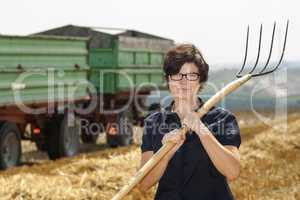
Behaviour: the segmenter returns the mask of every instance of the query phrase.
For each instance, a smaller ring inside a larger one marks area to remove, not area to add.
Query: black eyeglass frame
[[[199,80],[200,76],[200,74],[198,73],[192,72],[194,73],[184,73],[186,74],[180,73],[171,75],[167,75],[169,76],[171,80],[176,81],[181,81],[183,78],[184,77],[187,79],[185,80],[191,81],[195,81]],[[174,75],[178,76],[179,74],[180,76],[180,78],[178,79],[174,79]],[[190,78],[192,77],[188,75],[198,75],[196,76],[194,77],[196,78]],[[173,79],[172,77],[173,75]]]

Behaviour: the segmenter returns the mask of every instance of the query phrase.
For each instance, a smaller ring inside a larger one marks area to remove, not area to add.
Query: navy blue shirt
[[[226,179],[215,167],[210,159],[199,138],[194,131],[190,131],[187,135],[184,143],[177,151],[169,162],[165,171],[159,182],[158,188],[155,196],[155,200],[234,200]],[[142,152],[150,151],[157,152],[162,145],[161,141],[164,135],[165,134],[177,128],[181,128],[181,123],[180,119],[176,113],[170,110],[174,101],[160,112],[156,112],[152,114],[145,119],[145,124],[141,148]],[[223,145],[232,145],[239,148],[241,141],[239,126],[234,115],[228,110],[218,107],[213,107],[207,114],[203,116],[201,120],[210,130],[219,142]],[[202,106],[204,102],[199,98]]]

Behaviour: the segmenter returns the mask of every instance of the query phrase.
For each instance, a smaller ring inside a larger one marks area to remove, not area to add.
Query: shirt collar
[[[172,100],[172,102],[164,108],[163,107],[163,112],[164,110],[165,114],[171,114],[175,112],[172,112],[172,107],[174,103],[174,100]],[[194,111],[196,111],[200,109],[204,103],[202,99],[198,96],[198,99],[200,103],[199,107]]]

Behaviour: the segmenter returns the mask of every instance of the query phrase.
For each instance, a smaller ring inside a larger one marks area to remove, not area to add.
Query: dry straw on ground
[[[93,199],[108,200],[131,178],[138,168],[140,160],[140,150],[138,145],[115,149],[105,149],[103,144],[99,151],[81,155],[74,158],[63,159],[56,161],[49,161],[43,158],[43,154],[35,152],[32,144],[24,143],[25,151],[27,148],[28,153],[24,155],[26,163],[24,166],[8,170],[0,173],[0,199]],[[239,179],[230,184],[236,199],[241,200],[247,199],[252,200],[257,200],[264,199],[269,200],[276,199],[293,200],[300,199],[300,114],[295,113],[289,115],[287,132],[280,132],[280,125],[284,125],[285,121],[279,121],[275,123],[278,126],[275,132],[271,127],[258,123],[242,126],[242,136],[243,142],[240,149],[242,157],[242,171]],[[135,190],[124,199],[131,200],[136,200],[141,199],[148,200],[153,199],[155,188],[154,188],[146,194],[141,194],[139,191]],[[140,134],[137,134],[136,141],[139,140]]]

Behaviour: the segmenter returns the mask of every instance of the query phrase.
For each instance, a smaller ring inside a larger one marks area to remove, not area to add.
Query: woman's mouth
[[[179,90],[185,91],[190,90],[190,88],[179,88]]]

